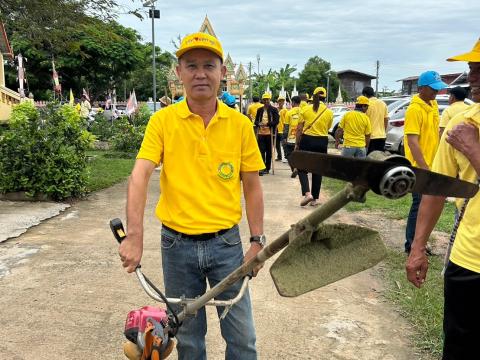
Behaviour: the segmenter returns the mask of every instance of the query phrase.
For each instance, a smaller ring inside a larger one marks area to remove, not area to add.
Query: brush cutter
[[[164,358],[173,350],[173,339],[179,326],[186,316],[193,315],[201,308],[207,305],[225,306],[224,314],[242,297],[247,285],[249,273],[258,265],[264,262],[282,249],[286,248],[270,268],[270,273],[280,296],[297,296],[370,268],[382,260],[386,254],[386,248],[377,232],[357,226],[341,224],[325,225],[324,221],[351,201],[364,202],[366,193],[371,190],[390,199],[400,198],[410,192],[425,194],[469,198],[474,196],[478,190],[477,185],[411,166],[407,159],[399,156],[392,156],[379,152],[372,152],[367,159],[354,159],[331,155],[301,151],[294,151],[289,157],[290,165],[297,169],[350,182],[342,190],[261,250],[257,255],[228,275],[225,279],[196,299],[168,299],[142,274],[140,266],[136,269],[137,277],[147,294],[155,300],[165,303],[169,312],[157,308],[152,315],[152,308],[129,313],[125,334],[131,341],[124,347],[126,355],[131,359],[149,359],[149,343],[153,331],[159,354]],[[211,300],[242,278],[245,282],[236,298],[228,301]],[[118,218],[109,223],[115,236],[119,242],[125,237],[125,232]],[[181,305],[182,310],[177,313],[170,307],[173,303]]]

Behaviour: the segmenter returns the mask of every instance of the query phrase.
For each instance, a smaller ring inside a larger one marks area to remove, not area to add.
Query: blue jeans
[[[235,226],[224,234],[205,241],[194,240],[175,234],[163,227],[161,240],[163,273],[166,297],[179,297],[194,298],[205,293],[208,279],[210,287],[213,287],[243,263],[243,251],[238,226]],[[226,350],[225,359],[229,360],[240,359],[256,359],[256,338],[250,298],[248,290],[239,302],[232,307],[226,317],[220,321],[221,333],[226,343]],[[206,314],[204,306],[198,311],[196,315],[185,319],[177,334],[177,348],[179,360],[201,360],[206,359],[206,352],[205,337],[207,330]],[[238,294],[243,280],[239,280],[215,299],[222,300],[234,298]],[[217,311],[219,318],[223,311],[224,307],[218,307]]]
[[[341,155],[345,157],[360,158],[365,158],[366,156],[366,148],[364,147],[343,147],[342,150]]]
[[[421,201],[422,195],[418,193],[412,193],[412,202],[410,210],[408,217],[406,229],[406,233],[405,252],[409,253],[414,239],[415,235],[416,224],[419,206]]]

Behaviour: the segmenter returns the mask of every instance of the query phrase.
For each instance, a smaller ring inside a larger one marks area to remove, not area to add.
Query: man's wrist
[[[259,235],[252,235],[250,238],[250,243],[256,243],[260,245],[261,247],[265,247],[267,242],[266,238],[267,237],[263,234]]]

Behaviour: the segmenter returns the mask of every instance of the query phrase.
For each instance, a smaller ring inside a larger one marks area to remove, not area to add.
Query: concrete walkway
[[[0,359],[33,359],[40,360],[63,359],[122,359],[123,326],[128,311],[152,303],[137,283],[136,276],[125,274],[118,259],[117,246],[108,227],[109,219],[116,217],[124,218],[126,182],[92,195],[86,200],[78,202],[58,216],[42,222],[19,237],[0,244],[0,276],[0,305],[2,312],[0,323]],[[410,327],[381,296],[382,285],[374,270],[364,272],[296,298],[283,298],[278,295],[268,272],[272,259],[250,285],[257,331],[259,359],[419,359],[412,348]],[[286,164],[277,163],[276,175],[263,176],[262,180],[265,194],[265,232],[270,239],[276,238],[312,209],[299,208],[300,193],[298,179],[290,179]],[[154,209],[159,192],[158,179],[159,173],[155,172],[150,184],[145,221],[145,242],[142,270],[162,289],[162,283],[159,243],[160,223],[154,218]],[[207,346],[209,359],[222,359],[224,349],[215,310],[208,308],[209,323]],[[247,224],[244,218],[240,224],[245,247],[248,242]],[[22,249],[29,252],[18,261],[10,260]]]

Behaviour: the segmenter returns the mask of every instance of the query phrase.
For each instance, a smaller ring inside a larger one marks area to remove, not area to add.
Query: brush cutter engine
[[[380,182],[379,187],[379,193],[387,198],[392,199],[396,199],[404,196],[408,193],[411,192],[415,184],[416,178],[415,174],[409,167],[405,166],[398,166],[390,169],[384,174]]]
[[[172,329],[170,325],[171,321],[165,309],[150,306],[146,306],[139,309],[130,311],[127,316],[125,324],[125,329],[124,333],[128,341],[124,346],[124,352],[130,360],[137,359],[139,355],[146,359],[153,359],[157,358],[153,354],[157,353],[159,359],[165,359],[171,352],[174,346]]]

